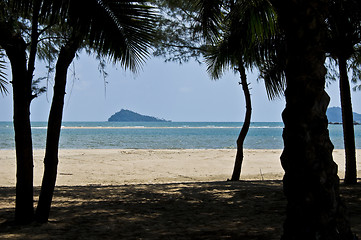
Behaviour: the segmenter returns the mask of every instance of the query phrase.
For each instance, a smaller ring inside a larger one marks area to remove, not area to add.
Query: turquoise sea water
[[[107,149],[112,148],[127,149],[131,148],[138,149],[201,149],[236,148],[236,142],[242,123],[236,122],[166,122],[162,123],[116,122],[64,122],[61,133],[60,148],[67,149]],[[267,122],[252,123],[245,142],[245,148],[252,149],[283,149],[282,135],[283,123]],[[0,122],[0,149],[14,149],[14,131],[12,122]],[[35,149],[41,149],[45,148],[46,131],[46,122],[33,122],[32,126],[33,144]],[[331,139],[336,149],[343,149],[343,144],[342,125],[329,125]],[[361,126],[355,126],[356,142],[356,148],[361,149]]]

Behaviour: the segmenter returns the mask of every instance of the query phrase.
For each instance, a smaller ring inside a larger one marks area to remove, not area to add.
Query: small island
[[[170,121],[149,116],[142,115],[138,113],[128,110],[124,109],[120,109],[122,110],[112,115],[108,120],[108,122],[170,122]]]
[[[329,123],[329,124],[333,124],[335,125],[340,124],[338,125],[342,124],[342,109],[339,107],[331,107],[327,109],[327,113],[326,113]],[[361,114],[354,112],[353,111],[353,115],[354,125],[359,125],[361,121]]]

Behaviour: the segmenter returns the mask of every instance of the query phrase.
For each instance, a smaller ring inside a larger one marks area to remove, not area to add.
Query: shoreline
[[[148,184],[194,182],[224,181],[231,177],[236,149],[60,149],[57,182],[57,186],[117,185],[138,184]],[[241,176],[241,180],[282,180],[284,172],[281,166],[280,159],[282,149],[245,149]],[[6,187],[15,186],[15,150],[0,150],[0,160],[2,164],[0,171],[0,186]],[[35,149],[34,154],[34,186],[40,186],[43,172],[43,165],[44,149]],[[344,178],[344,149],[337,149],[333,151],[333,159],[338,165],[340,178]],[[361,149],[357,149],[357,159],[361,158]],[[358,160],[357,166],[361,175],[361,165]]]

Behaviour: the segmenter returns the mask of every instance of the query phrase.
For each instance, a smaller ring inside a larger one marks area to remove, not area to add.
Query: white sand
[[[60,150],[57,186],[66,185],[70,186],[79,185],[89,185],[93,184],[114,185],[149,183],[161,183],[184,182],[207,181],[223,181],[230,177],[232,172],[236,150],[232,149],[210,149],[160,150],[106,149],[78,149],[76,150]],[[261,180],[282,179],[283,173],[279,158],[282,150],[245,150],[245,156],[242,170],[241,179],[246,180]],[[1,164],[0,173],[0,186],[15,186],[15,151],[11,150],[0,150],[0,160]],[[39,186],[42,179],[44,150],[34,150],[34,185]],[[339,174],[341,178],[344,176],[344,150],[335,150],[333,154],[334,159],[339,166]],[[357,150],[357,158],[360,159],[361,155],[361,150]],[[360,162],[358,162],[358,169],[361,169]]]

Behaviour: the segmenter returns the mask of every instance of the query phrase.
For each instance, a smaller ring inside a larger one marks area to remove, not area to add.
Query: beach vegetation
[[[56,61],[53,100],[49,115],[46,150],[44,161],[44,173],[41,191],[35,218],[40,222],[46,222],[48,218],[56,179],[58,158],[58,149],[67,73],[68,68],[79,50],[85,49],[98,55],[133,71],[137,71],[147,56],[153,32],[154,14],[149,6],[145,5],[145,1],[54,1],[12,1],[8,0],[1,3],[4,7],[1,17],[0,29],[3,33],[0,38],[0,47],[4,49],[11,64],[14,101],[14,121],[17,169],[17,179],[15,217],[15,221],[19,223],[28,223],[34,219],[33,198],[33,165],[32,142],[30,120],[30,101],[45,89],[35,87],[37,83],[33,78],[38,47],[40,40],[48,40],[48,51],[39,51],[39,58],[47,58],[51,62]],[[25,26],[30,29],[25,32],[24,27]],[[48,36],[40,39],[43,34]]]
[[[287,216],[284,226],[283,239],[354,239],[345,212],[345,207],[339,195],[339,179],[337,175],[337,166],[334,162],[332,156],[333,145],[329,137],[328,124],[326,114],[329,98],[325,90],[325,77],[326,73],[325,62],[327,50],[327,16],[332,12],[328,11],[328,1],[322,0],[293,1],[283,2],[276,0],[264,1],[270,3],[276,12],[280,28],[280,34],[275,36],[273,47],[276,51],[260,67],[261,76],[267,78],[285,79],[286,83],[273,89],[277,91],[279,87],[286,86],[285,94],[286,106],[282,116],[284,124],[283,138],[284,142],[284,150],[281,157],[281,162],[285,171],[284,182],[284,192],[288,201]],[[203,6],[204,11],[199,14],[203,16],[212,15],[198,27],[193,26],[197,32],[207,32],[203,35],[206,42],[216,43],[223,33],[230,33],[221,22],[225,13],[222,4],[238,4],[244,1],[219,1],[195,1]],[[242,32],[242,23],[234,25],[233,33]],[[237,52],[237,48],[233,45],[229,52]],[[247,22],[252,25],[254,20]],[[268,91],[270,95],[273,91]],[[235,59],[240,63],[239,59]]]
[[[192,1],[160,0],[152,0],[152,4],[160,11],[155,24],[157,40],[154,44],[153,56],[157,57],[161,57],[165,59],[165,62],[176,62],[180,64],[193,60],[200,64],[203,62],[203,55],[206,49],[206,43],[200,34],[199,26],[194,24],[197,20],[198,12]]]
[[[348,220],[344,204],[339,194],[339,178],[337,174],[337,167],[332,158],[333,145],[329,137],[327,116],[326,112],[329,101],[329,97],[325,91],[325,76],[327,71],[325,67],[327,34],[326,19],[328,15],[328,1],[317,0],[281,2],[275,0],[271,2],[275,8],[278,15],[280,27],[285,37],[286,53],[286,62],[285,66],[286,86],[285,96],[286,100],[286,107],[282,114],[284,125],[283,135],[284,143],[284,149],[280,159],[285,172],[283,182],[284,192],[287,199],[287,208],[282,239],[354,239]]]
[[[250,126],[252,109],[251,100],[251,96],[247,80],[246,69],[251,70],[254,68],[260,69],[264,67],[265,62],[275,54],[273,46],[278,32],[276,15],[271,4],[267,1],[233,1],[229,2],[225,1],[221,6],[214,6],[208,3],[202,2],[199,7],[201,8],[200,22],[202,26],[213,24],[213,25],[203,29],[204,36],[209,42],[205,56],[206,62],[208,66],[208,71],[213,79],[219,79],[225,70],[233,69],[239,73],[241,81],[239,83],[242,87],[245,98],[246,108],[245,116],[243,124],[237,140],[237,151],[231,181],[236,181],[240,180],[241,169],[243,160],[243,144]],[[269,97],[274,98],[282,95],[284,88],[284,78],[265,78],[265,85]],[[210,31],[210,29],[216,29],[219,24],[219,31]]]
[[[16,158],[16,189],[15,212],[15,221],[18,223],[27,223],[33,220],[34,213],[33,206],[33,160],[32,143],[30,119],[30,102],[34,99],[33,90],[33,77],[35,66],[36,55],[41,28],[39,30],[39,21],[41,21],[40,10],[41,6],[39,1],[34,1],[34,6],[30,8],[32,1],[2,1],[0,15],[0,29],[1,33],[0,40],[0,46],[4,51],[11,65],[12,77],[11,83],[13,90],[13,106],[14,110],[13,117],[15,136]]]
[[[55,68],[54,91],[53,99],[49,115],[46,149],[44,161],[44,173],[39,201],[36,213],[36,219],[40,222],[44,222],[48,221],[51,203],[56,180],[58,160],[58,151],[60,135],[62,114],[63,110],[67,75],[68,68],[75,57],[77,52],[83,48],[87,48],[90,52],[94,52],[99,56],[108,58],[115,63],[119,63],[123,68],[127,68],[133,71],[137,71],[148,54],[148,50],[152,39],[154,14],[148,6],[144,5],[142,1],[64,1],[62,8],[67,11],[64,17],[58,16],[60,20],[59,24],[66,24],[68,28],[65,33],[63,46],[61,46]],[[86,5],[86,11],[83,10]]]
[[[192,31],[185,34],[199,44],[194,47],[172,44],[168,46],[179,52],[185,51],[186,57],[179,55],[174,58],[183,61],[200,53],[205,54],[210,71],[216,79],[229,66],[239,72],[247,103],[246,129],[250,122],[251,104],[245,69],[255,67],[264,68],[263,74],[271,74],[267,66],[275,67],[273,57],[284,59],[281,65],[284,71],[279,80],[286,80],[268,91],[270,96],[274,95],[285,86],[286,107],[282,114],[284,125],[283,135],[284,145],[281,162],[285,172],[283,183],[284,193],[288,201],[282,239],[354,239],[346,214],[346,208],[340,197],[337,167],[332,158],[333,145],[330,141],[326,114],[329,98],[325,90],[326,69],[324,65],[327,51],[327,17],[331,12],[327,0],[282,1],[276,0],[240,1],[200,0],[192,2],[191,6],[200,6],[200,25],[189,25],[185,22],[183,28],[191,27]],[[137,71],[147,57],[153,39],[160,40],[161,38],[154,37],[155,15],[145,1],[80,0],[44,1],[39,0],[17,1],[1,1],[0,32],[0,44],[11,64],[14,107],[14,121],[17,167],[15,219],[18,223],[27,223],[34,220],[33,194],[33,155],[30,118],[30,102],[45,89],[36,87],[37,82],[33,79],[36,56],[44,56],[38,45],[43,34],[54,34],[57,44],[48,44],[54,46],[52,58],[55,62],[54,93],[49,117],[43,179],[39,201],[35,217],[37,221],[44,222],[48,220],[57,174],[59,140],[68,68],[80,50],[85,49],[133,71]],[[198,18],[196,10],[192,14],[182,13],[184,17]],[[280,26],[281,35],[276,34],[275,18]],[[279,47],[274,40],[280,40],[285,47]],[[268,6],[261,11],[254,6]],[[270,49],[282,50],[276,53]],[[171,37],[165,40],[172,43]],[[199,38],[199,31],[204,34]]]
[[[246,103],[246,110],[244,122],[237,140],[237,151],[232,180],[239,180],[243,158],[243,143],[248,131],[251,119],[251,96],[247,80],[246,69],[251,70],[258,67],[260,74],[260,79],[264,80],[266,91],[270,100],[282,96],[285,85],[284,74],[281,78],[269,77],[273,72],[268,62],[280,54],[277,54],[280,43],[277,31],[276,15],[268,1],[217,1],[211,2],[177,1],[159,1],[155,3],[161,10],[158,30],[160,37],[154,55],[163,57],[168,61],[185,62],[192,58],[199,62],[205,61],[208,66],[208,72],[213,79],[218,79],[222,77],[224,71],[232,69],[239,73],[241,78],[240,84],[244,92]],[[277,66],[275,63],[272,67]]]
[[[351,99],[351,90],[348,75],[348,69],[351,65],[355,69],[354,73],[357,73],[357,68],[361,67],[356,60],[359,53],[357,49],[361,43],[361,5],[359,1],[353,1],[335,0],[329,2],[329,11],[330,13],[327,19],[328,32],[327,47],[327,52],[329,53],[329,57],[333,59],[338,66],[338,71],[342,117],[346,166],[345,171],[345,178],[344,182],[347,184],[357,184],[357,179],[356,156],[355,141],[354,124]],[[347,63],[351,60],[351,64]]]
[[[353,124],[350,86],[347,72],[352,70],[352,80],[355,84],[360,77],[360,38],[360,5],[359,1],[351,1],[337,0],[328,2],[328,9],[329,13],[326,20],[326,25],[327,33],[325,50],[328,61],[326,62],[327,70],[326,80],[328,80],[326,86],[330,84],[338,78],[340,85],[340,95],[343,121],[342,122],[343,126],[345,157],[346,166],[344,183],[349,184],[355,184],[357,180],[355,137]],[[266,63],[266,67],[260,68],[261,76],[265,79],[271,78],[276,79],[284,78],[286,65],[284,37],[280,36],[281,44],[276,45],[278,54],[272,58]],[[354,89],[356,91],[357,85]]]
[[[287,216],[285,221],[283,239],[354,239],[347,219],[345,207],[339,195],[339,179],[337,175],[337,167],[332,158],[333,145],[329,137],[328,124],[326,114],[329,98],[325,91],[326,75],[325,61],[327,50],[327,16],[332,12],[328,11],[328,1],[322,0],[293,1],[283,2],[276,0],[268,0],[275,10],[280,24],[280,34],[275,37],[274,45],[275,53],[260,66],[261,76],[267,78],[286,79],[285,89],[286,106],[282,116],[284,124],[283,138],[284,142],[284,150],[281,157],[281,162],[285,171],[284,182],[284,192],[288,201]],[[195,1],[203,6],[204,11],[199,14],[203,16],[212,16],[203,21],[200,27],[194,29],[207,33],[204,38],[207,42],[216,43],[219,38],[225,30],[220,20],[225,13],[222,4],[237,4],[243,1]],[[241,24],[236,23],[233,32],[242,32]],[[237,52],[237,48],[233,46],[230,52]],[[254,21],[247,22],[252,25]]]

